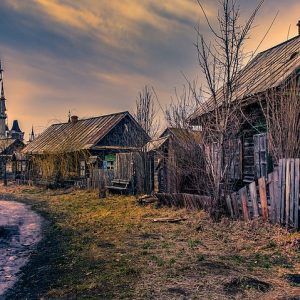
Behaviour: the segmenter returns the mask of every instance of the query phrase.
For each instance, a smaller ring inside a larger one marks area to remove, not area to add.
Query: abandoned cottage
[[[25,176],[27,180],[55,182],[64,182],[64,184],[74,184],[83,183],[87,180],[96,184],[102,179],[98,176],[105,176],[109,181],[114,175],[114,170],[116,166],[117,154],[122,153],[127,153],[139,151],[142,146],[150,139],[142,128],[136,121],[128,111],[84,119],[80,119],[76,116],[72,116],[67,123],[53,124],[23,149],[22,153],[26,155],[28,160],[27,170]]]
[[[256,179],[265,176],[272,170],[273,164],[268,147],[268,136],[266,120],[263,108],[267,106],[267,101],[273,97],[278,97],[278,102],[288,95],[292,85],[295,81],[298,88],[299,83],[300,65],[300,27],[299,29],[299,35],[269,49],[260,53],[249,62],[241,71],[238,76],[233,101],[238,101],[240,104],[243,121],[240,132],[238,136],[238,142],[235,151],[231,171],[231,178],[238,180],[243,184],[251,182]],[[207,113],[210,109],[212,99],[209,99],[205,108],[201,107],[190,117],[191,125],[199,125]],[[219,92],[218,99],[222,104],[222,91]],[[277,147],[284,147],[287,145],[274,145]],[[288,96],[285,101],[289,101]],[[283,117],[288,119],[288,116]]]

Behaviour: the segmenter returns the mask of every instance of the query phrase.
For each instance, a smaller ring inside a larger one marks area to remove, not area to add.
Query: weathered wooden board
[[[227,195],[226,200],[227,205],[229,213],[230,213],[231,218],[234,218],[234,214],[232,205],[231,198],[229,195]]]
[[[245,187],[240,190],[240,196],[242,205],[243,217],[245,221],[249,221],[250,219],[250,217],[248,207],[247,191],[246,187]]]
[[[235,218],[238,219],[240,216],[238,204],[237,195],[236,193],[232,193],[231,195],[233,210]]]
[[[276,223],[280,223],[280,205],[279,200],[280,202],[279,191],[279,179],[278,168],[275,168],[274,172],[273,173],[273,182],[274,180],[273,189],[273,193],[275,205],[275,209],[276,215],[275,219]]]
[[[288,227],[289,222],[290,210],[290,159],[287,159],[286,162],[286,166],[285,183],[285,223]]]
[[[280,202],[279,200],[280,206],[280,223],[282,224],[284,223],[285,209],[285,181],[286,175],[285,177],[286,171],[286,160],[284,159],[280,159],[279,164],[279,192]]]
[[[256,184],[257,183],[253,182],[249,184],[249,189],[251,201],[252,202],[253,216],[255,218],[259,217],[259,213],[257,199],[257,193]]]
[[[299,221],[300,203],[300,159],[298,158],[299,159],[295,159],[295,201],[294,214],[295,226],[298,230],[299,228]]]
[[[269,175],[268,173],[269,190],[270,200],[270,204],[269,215],[272,222],[275,223],[276,219],[276,205],[274,197],[274,182],[273,173],[270,173]]]
[[[290,161],[290,196],[289,215],[289,224],[292,226],[294,226],[294,213],[295,195],[295,161],[296,160],[292,159]]]
[[[267,199],[266,188],[266,184],[265,177],[260,177],[258,181],[259,187],[259,191],[261,207],[261,211],[263,220],[266,221],[268,220],[268,208]]]

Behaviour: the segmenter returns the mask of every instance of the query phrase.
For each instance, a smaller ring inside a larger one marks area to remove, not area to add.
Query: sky
[[[95,116],[127,110],[133,111],[138,92],[146,85],[154,86],[160,103],[163,108],[169,104],[176,88],[180,90],[185,83],[184,75],[192,80],[201,77],[195,48],[193,44],[196,40],[195,26],[199,26],[201,32],[209,39],[209,30],[196,0],[31,0],[0,0],[0,56],[5,71],[4,75],[5,95],[7,99],[8,121],[10,126],[14,119],[18,119],[21,127],[26,133],[26,139],[33,124],[37,134],[54,122],[67,121],[68,111],[80,118]],[[278,12],[275,22],[259,49],[261,51],[298,34],[296,24],[300,18],[300,0],[266,0],[258,15],[247,46],[247,51],[254,51]],[[213,24],[217,18],[218,0],[203,0],[203,4],[210,20]],[[252,0],[240,0],[242,18],[247,18],[259,2]]]

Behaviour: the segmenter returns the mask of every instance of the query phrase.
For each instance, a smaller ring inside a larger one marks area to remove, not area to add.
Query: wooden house
[[[24,144],[21,140],[17,139],[7,138],[2,138],[0,141],[0,175],[2,179],[14,179],[23,172],[21,170],[25,170],[25,166],[22,160],[19,159],[17,163],[16,157],[21,155],[20,154],[21,150],[23,149],[25,145]]]
[[[244,183],[251,182],[259,177],[266,176],[272,167],[272,159],[268,153],[268,147],[266,121],[262,108],[267,101],[265,95],[272,91],[277,90],[286,85],[289,80],[293,77],[299,77],[300,71],[300,31],[299,35],[267,50],[260,53],[250,61],[238,75],[233,101],[239,101],[245,120],[240,132],[238,145],[235,154],[232,178],[238,179]],[[190,117],[191,125],[198,125],[208,111],[200,108]],[[212,99],[208,99],[206,103],[209,110]],[[222,103],[222,91],[218,95],[220,103]],[[251,123],[246,120],[251,119]]]
[[[200,145],[201,139],[201,135],[199,131],[194,131],[186,129],[176,128],[166,128],[158,139],[153,140],[149,142],[146,147],[149,155],[149,162],[151,189],[156,193],[171,193],[188,192],[192,193],[196,191],[193,185],[192,175],[194,177],[193,170],[189,168],[189,164],[193,159],[193,154]]]
[[[128,111],[84,119],[79,119],[74,115],[65,123],[53,124],[23,149],[22,153],[28,156],[29,161],[27,175],[27,179],[48,178],[57,179],[58,176],[65,182],[72,184],[87,179],[90,184],[97,186],[99,180],[99,176],[112,174],[115,167],[116,157],[116,153],[137,151],[150,139],[142,128],[131,115]]]

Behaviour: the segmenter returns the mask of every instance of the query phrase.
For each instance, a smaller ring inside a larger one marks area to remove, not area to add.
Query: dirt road
[[[41,240],[41,224],[42,220],[40,216],[34,212],[30,210],[30,208],[24,204],[12,201],[4,201],[0,200],[0,299],[2,299],[5,292],[14,285],[14,284],[18,279],[18,274],[20,270],[26,263],[35,246]]]

